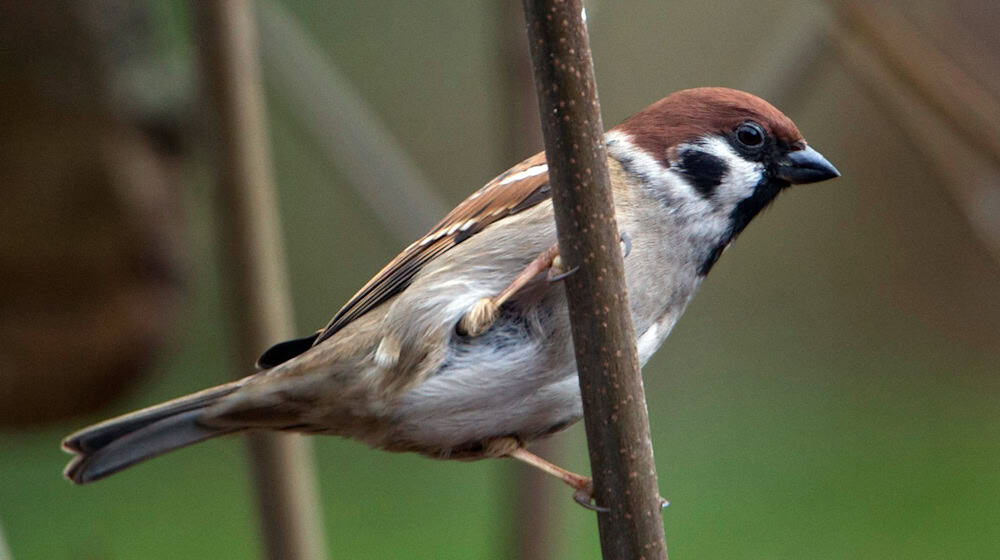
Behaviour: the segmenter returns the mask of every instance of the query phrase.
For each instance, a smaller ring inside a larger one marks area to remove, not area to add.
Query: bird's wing
[[[257,362],[259,367],[270,368],[299,354],[334,335],[347,324],[368,312],[406,288],[417,273],[430,261],[494,223],[538,204],[551,196],[548,180],[548,170],[543,151],[519,163],[491,181],[459,204],[424,236],[406,248],[371,279],[343,306],[324,328],[309,336],[280,343],[265,351]]]

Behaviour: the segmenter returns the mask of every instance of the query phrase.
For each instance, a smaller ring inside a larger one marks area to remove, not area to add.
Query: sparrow
[[[73,482],[84,485],[171,450],[222,435],[260,429],[349,437],[391,452],[415,452],[439,459],[515,458],[553,474],[577,490],[576,499],[587,506],[591,481],[527,452],[526,444],[570,426],[583,416],[562,275],[568,274],[559,257],[545,154],[539,153],[510,168],[465,199],[426,234],[403,250],[356,293],[323,328],[306,337],[279,343],[264,352],[250,376],[99,423],[68,436],[61,445],[74,456],[63,473]],[[712,87],[678,91],[649,106],[605,134],[616,216],[625,251],[625,277],[639,357],[643,365],[661,345],[720,255],[753,218],[789,186],[839,177],[837,169],[806,143],[793,121],[764,100],[738,90]]]

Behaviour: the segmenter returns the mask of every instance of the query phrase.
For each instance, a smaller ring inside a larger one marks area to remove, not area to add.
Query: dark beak
[[[810,147],[790,152],[782,159],[778,161],[776,176],[781,179],[791,184],[803,184],[817,182],[839,177],[840,173],[831,163],[818,152]]]

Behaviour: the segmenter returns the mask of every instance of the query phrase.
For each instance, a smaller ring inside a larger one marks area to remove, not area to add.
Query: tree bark
[[[580,268],[565,280],[597,506],[609,509],[597,515],[604,559],[666,558],[667,554],[647,414],[634,333],[625,290],[624,269],[609,178],[603,128],[581,0],[523,0],[550,177],[561,256],[567,269]]]

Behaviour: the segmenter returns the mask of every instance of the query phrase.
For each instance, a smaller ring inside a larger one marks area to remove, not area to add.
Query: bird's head
[[[686,224],[691,236],[706,244],[706,254],[700,272],[707,273],[722,251],[777,194],[790,185],[818,182],[840,176],[838,170],[818,152],[808,145],[794,123],[769,103],[751,94],[736,90],[711,87],[679,91],[649,106],[609,132],[609,152],[629,170],[642,176],[642,184],[670,210],[672,216]]]

